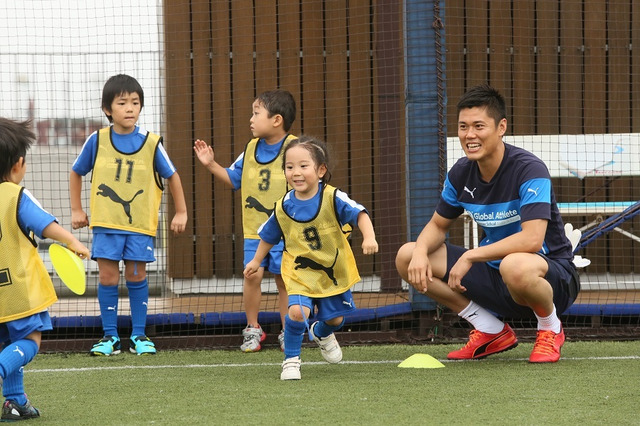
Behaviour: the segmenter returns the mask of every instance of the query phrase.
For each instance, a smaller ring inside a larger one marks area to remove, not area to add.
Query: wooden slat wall
[[[517,8],[513,14],[513,46],[508,47],[513,53],[513,75],[523,76],[512,82],[513,91],[512,98],[512,115],[518,118],[511,123],[510,134],[532,134],[536,133],[535,122],[535,103],[528,99],[531,89],[530,81],[535,80],[535,56],[533,47],[535,43],[535,29],[533,24],[535,17],[535,0],[523,0],[513,3]],[[510,75],[507,81],[511,79]]]
[[[191,27],[192,36],[193,68],[204,71],[193,73],[193,132],[197,137],[207,141],[213,141],[212,127],[207,124],[211,118],[212,91],[210,75],[211,69],[210,53],[212,39],[210,13],[208,2],[200,1],[191,3],[191,12],[193,17]],[[212,182],[210,172],[197,164],[193,171],[198,187],[198,193],[208,194],[208,197],[197,197],[198,208],[194,210],[192,223],[194,224],[196,249],[195,254],[195,270],[197,278],[209,276],[213,273],[213,245],[212,241],[213,229],[213,199],[210,195],[212,191]]]
[[[631,105],[632,92],[630,67],[631,61],[629,47],[632,42],[631,23],[635,22],[631,18],[631,2],[625,1],[614,1],[609,3],[607,12],[607,22],[616,22],[616,24],[607,26],[607,59],[608,57],[607,72],[615,77],[607,81],[606,92],[608,96],[608,105],[606,114],[608,131],[612,133],[621,133],[630,132],[632,128],[631,116],[628,112]],[[634,185],[633,178],[621,178],[611,182],[609,196],[615,199],[640,199],[638,181]],[[623,259],[633,253],[635,248],[639,244],[626,237],[614,243],[611,238],[609,242],[609,254],[612,259]],[[623,262],[611,262],[610,271],[614,273],[627,273],[632,272],[632,266]],[[636,228],[640,221],[636,220],[635,224]],[[635,186],[636,194],[632,193]]]
[[[232,108],[231,85],[232,67],[229,50],[231,7],[227,2],[212,2],[211,7],[212,54],[211,59],[212,64],[211,72],[208,76],[211,81],[212,93],[212,115],[208,124],[213,135],[211,143],[214,148],[215,158],[220,164],[229,165],[234,160],[233,135],[232,125],[233,121]],[[214,250],[213,255],[215,276],[222,278],[229,278],[237,272],[234,266],[234,210],[232,202],[232,193],[230,189],[220,184],[213,184],[213,197],[206,182],[204,191],[200,189],[200,183],[209,180],[213,183],[213,176],[196,181],[197,200],[213,199],[213,210],[209,211],[204,207],[205,214],[209,214],[213,217],[214,229],[205,235],[214,238]],[[205,273],[198,272],[198,276],[208,276],[210,271],[204,269]],[[247,106],[247,115],[250,107]]]
[[[513,98],[512,94],[511,79],[513,65],[513,34],[514,28],[511,13],[511,2],[496,1],[487,1],[488,13],[481,10],[477,13],[482,13],[502,23],[501,25],[490,25],[487,32],[487,45],[483,46],[479,44],[474,49],[487,52],[487,60],[488,78],[497,86],[502,88],[503,95],[509,98]],[[478,29],[481,31],[485,29]]]
[[[631,132],[640,132],[640,113],[636,113],[640,110],[640,96],[636,95],[640,93],[640,56],[637,52],[634,54],[628,53],[631,57],[630,63],[631,67],[631,86],[629,91],[633,94],[630,109],[637,114],[632,114],[631,121]],[[631,46],[640,46],[640,26],[636,25],[631,26]],[[640,200],[640,177],[632,179],[633,199]],[[629,15],[631,22],[635,23],[640,22],[640,7],[635,6]],[[640,245],[635,244],[632,253],[634,259],[640,259]],[[634,219],[634,229],[640,229],[640,218]]]
[[[537,120],[536,133],[543,129],[550,134],[559,134],[560,130],[559,117],[559,99],[558,95],[559,81],[557,73],[559,62],[558,48],[559,44],[559,24],[558,16],[560,3],[556,0],[537,0],[536,5],[536,12],[535,19],[538,24],[536,30],[537,34],[545,35],[536,39],[537,51],[534,57],[537,87],[536,96],[537,110],[535,116]],[[531,84],[525,81],[521,84]]]
[[[359,87],[357,99],[362,102],[357,108],[366,113],[376,108],[375,128],[361,126],[362,136],[354,139],[363,155],[354,162],[354,192],[357,187],[363,188],[370,176],[378,182],[375,209],[378,240],[380,251],[377,257],[379,266],[377,272],[382,279],[381,290],[390,292],[399,290],[401,284],[395,268],[395,255],[404,241],[403,212],[404,206],[400,182],[402,175],[400,146],[405,139],[403,131],[403,94],[396,89],[403,87],[401,70],[394,65],[402,62],[401,11],[394,0],[382,0],[375,3],[377,13],[374,26],[375,42],[375,80],[377,88],[376,97],[366,98],[365,87]],[[365,85],[368,79],[364,76],[358,79],[361,85]],[[374,157],[377,161],[373,164],[370,157],[373,151],[377,153]],[[357,195],[365,198],[365,190]],[[362,45],[362,52],[365,53],[366,45]],[[375,135],[371,134],[371,130],[375,130]],[[366,22],[360,22],[363,27]],[[362,61],[366,59],[362,54]]]
[[[403,240],[404,203],[400,202],[389,203],[389,194],[381,194],[380,178],[375,177],[380,161],[374,158],[379,149],[377,133],[377,66],[394,67],[380,74],[396,76],[384,89],[395,96],[394,100],[382,99],[393,108],[393,141],[386,140],[396,157],[386,166],[384,179],[393,186],[395,200],[401,195],[402,167],[403,115],[401,5],[396,1],[347,0],[234,0],[220,1],[198,0],[178,0],[165,3],[165,25],[167,92],[167,148],[183,179],[189,211],[188,231],[182,236],[171,238],[170,276],[178,278],[237,277],[242,271],[243,254],[241,214],[243,205],[239,195],[215,180],[194,158],[192,144],[197,137],[213,145],[216,159],[223,166],[229,166],[243,150],[251,135],[249,128],[252,101],[259,93],[277,88],[289,90],[297,101],[297,118],[290,132],[297,135],[305,133],[324,138],[332,149],[334,164],[332,183],[366,206],[374,217],[374,226],[378,227],[377,204],[384,204],[397,226],[377,229],[379,241]],[[393,33],[389,36],[396,44],[383,63],[376,62],[375,36],[372,32],[376,21],[375,10],[394,11]],[[378,257],[362,257],[360,248],[361,238],[355,231],[353,244],[362,275],[379,274]],[[387,263],[395,254],[395,247],[386,252]],[[391,289],[400,282],[395,272]]]
[[[166,69],[167,99],[166,111],[168,119],[165,134],[165,140],[166,148],[181,177],[190,220],[184,233],[177,237],[169,233],[168,272],[170,276],[181,277],[190,277],[194,275],[194,247],[193,243],[194,229],[193,212],[189,207],[193,204],[194,194],[192,188],[193,164],[191,154],[187,155],[183,148],[184,144],[190,147],[192,138],[192,110],[191,83],[192,74],[191,59],[191,38],[189,33],[184,31],[184,27],[189,28],[190,18],[190,6],[188,1],[171,1],[165,8],[165,32],[173,36],[165,38],[165,48],[167,60],[172,65]],[[173,216],[174,212],[173,203],[169,203],[169,222]],[[184,123],[190,124],[185,127]]]
[[[564,134],[640,132],[640,123],[640,86],[640,56],[630,48],[640,46],[640,27],[634,24],[640,19],[640,8],[627,0],[568,0],[560,2],[554,0],[492,1],[464,2],[459,0],[446,2],[448,136],[456,136],[456,118],[455,105],[461,94],[472,85],[487,82],[500,90],[508,102],[509,134]],[[589,177],[581,181],[574,178],[554,179],[554,187],[559,201],[607,201],[640,199],[639,178],[621,177],[617,178]],[[588,247],[583,255],[594,260],[588,272],[630,273],[639,269],[640,247],[629,239],[612,234],[600,238]],[[640,218],[623,224],[622,229],[640,228]],[[583,224],[594,217],[568,217],[568,221]],[[455,229],[452,235],[459,236],[461,230]]]

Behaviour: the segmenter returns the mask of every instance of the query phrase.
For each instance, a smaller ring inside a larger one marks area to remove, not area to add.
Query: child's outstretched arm
[[[248,278],[252,275],[257,272],[261,265],[262,261],[274,245],[268,243],[261,239],[253,259],[247,264],[245,268],[243,273],[246,278]]]
[[[82,184],[82,176],[71,170],[70,175],[70,199],[72,219],[72,228],[77,229],[85,227],[89,225],[88,217],[82,206],[81,194]]]
[[[225,168],[215,161],[215,155],[212,147],[205,142],[199,139],[194,142],[194,151],[201,164],[203,164],[215,177],[223,182],[230,187],[232,187],[232,182]]]
[[[372,222],[367,212],[361,211],[358,216],[358,226],[363,236],[362,250],[365,255],[373,254],[378,252],[378,244],[375,237],[375,233]]]
[[[170,190],[174,203],[176,212],[171,222],[170,228],[175,234],[184,232],[188,218],[185,198],[179,174],[176,171],[168,180]]]
[[[43,237],[52,239],[66,245],[68,249],[74,251],[80,258],[85,259],[90,257],[89,249],[74,236],[56,222],[51,222],[43,231]]]

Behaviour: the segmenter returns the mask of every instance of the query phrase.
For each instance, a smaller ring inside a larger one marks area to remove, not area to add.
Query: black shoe
[[[2,407],[2,412],[1,419],[4,421],[14,421],[25,420],[40,417],[40,413],[36,408],[32,406],[28,399],[25,405],[21,405],[11,400],[6,400]]]

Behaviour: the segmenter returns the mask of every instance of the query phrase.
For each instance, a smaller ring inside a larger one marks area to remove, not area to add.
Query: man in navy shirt
[[[457,161],[448,173],[436,211],[415,242],[406,243],[398,252],[395,264],[401,276],[417,290],[449,308],[471,323],[474,328],[465,347],[447,354],[449,359],[478,359],[516,347],[518,342],[515,331],[493,314],[508,318],[538,318],[538,333],[529,361],[536,363],[558,361],[565,336],[559,317],[576,299],[580,285],[573,261],[571,245],[565,234],[548,170],[544,163],[534,155],[520,148],[504,143],[502,139],[507,129],[505,99],[494,89],[484,84],[473,88],[464,94],[458,105],[458,136],[466,156]],[[447,233],[454,220],[464,212],[468,212],[485,233],[478,247],[468,250],[445,242]]]

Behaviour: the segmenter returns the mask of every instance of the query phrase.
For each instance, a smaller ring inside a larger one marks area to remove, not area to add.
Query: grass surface
[[[286,424],[351,424],[374,425],[435,424],[450,425],[493,424],[498,425],[593,424],[640,425],[640,418],[637,406],[640,372],[640,342],[566,342],[560,363],[535,365],[526,362],[533,344],[522,344],[513,350],[478,361],[446,362],[446,355],[458,345],[433,345],[415,346],[399,345],[344,347],[344,362],[334,366],[324,363],[317,348],[303,349],[302,381],[279,381],[282,353],[275,349],[247,355],[237,351],[160,351],[156,356],[140,357],[127,353],[107,358],[97,358],[82,354],[39,354],[25,370],[25,388],[34,405],[41,410],[42,417],[27,424]],[[445,369],[397,368],[398,363],[416,353],[426,353],[444,362]]]

